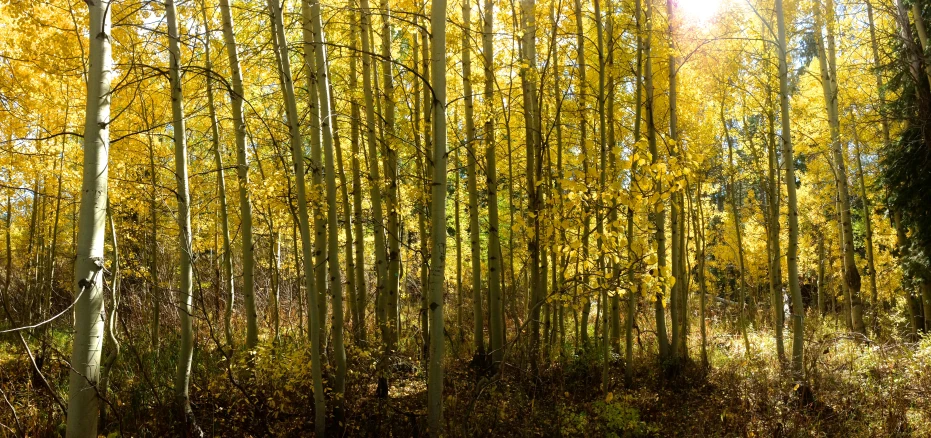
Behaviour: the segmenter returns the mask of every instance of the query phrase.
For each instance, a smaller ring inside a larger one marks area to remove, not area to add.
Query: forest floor
[[[838,329],[833,323],[817,322],[806,334],[807,381],[798,383],[778,364],[772,332],[750,331],[751,353],[746,353],[742,336],[708,330],[708,370],[701,368],[699,336],[691,335],[689,357],[675,365],[659,365],[647,332],[637,341],[648,348],[635,350],[632,388],[624,388],[624,361],[615,355],[608,362],[609,391],[602,391],[603,363],[599,349],[581,354],[553,354],[534,377],[525,356],[515,350],[501,373],[489,375],[453,348],[447,361],[444,416],[447,436],[778,436],[931,436],[931,336],[917,342],[889,341],[883,344],[862,342]],[[207,436],[311,436],[314,419],[309,347],[284,337],[276,348],[263,343],[256,352],[241,352],[228,359],[214,347],[197,350],[191,399],[198,423]],[[377,360],[373,352],[350,347],[347,386],[342,421],[336,420],[334,394],[328,394],[328,432],[345,436],[425,436],[425,373],[419,358],[396,355],[389,363],[391,389],[388,399],[375,398]],[[173,350],[167,338],[158,352],[126,342],[123,346],[119,366],[114,369],[108,403],[110,410],[102,429],[110,436],[173,436],[172,401]],[[0,340],[0,425],[0,436],[55,436],[63,432],[63,414],[32,366],[18,338]],[[40,360],[44,376],[60,397],[67,392],[66,335],[57,332],[43,350],[41,344],[30,340],[32,352]]]

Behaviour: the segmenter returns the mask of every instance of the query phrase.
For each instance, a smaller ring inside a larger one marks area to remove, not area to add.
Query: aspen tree
[[[372,207],[375,264],[377,280],[376,287],[376,297],[384,297],[388,273],[387,268],[384,226],[384,216],[381,195],[381,186],[382,182],[379,169],[376,130],[375,106],[373,93],[372,46],[370,34],[371,30],[371,10],[368,0],[360,0],[361,10],[362,74],[365,103],[366,123],[365,129],[369,155],[370,200]],[[380,320],[380,331],[384,341],[387,331],[387,324],[384,320]],[[381,315],[381,308],[376,312]]]
[[[579,85],[578,109],[580,140],[579,140],[584,178],[588,179],[589,167],[587,129],[587,91],[585,43],[583,20],[583,12],[581,0],[575,0],[576,35],[578,74]],[[586,295],[582,297],[583,302],[581,310],[581,325],[579,329],[583,346],[587,349],[589,342],[588,325],[591,308],[591,300],[587,295],[587,291],[582,290]],[[583,255],[586,260],[590,251],[589,244],[590,215],[587,210],[583,210],[583,228],[581,232],[583,239]]]
[[[745,276],[742,224],[738,203],[737,184],[735,180],[736,169],[733,156],[734,142],[730,134],[725,114],[725,102],[722,96],[722,102],[719,109],[719,113],[728,149],[728,179],[726,188],[734,224],[737,243],[737,250],[739,273],[739,301],[738,305],[739,319],[739,327],[744,341],[745,355],[752,355],[747,331],[746,312],[746,292],[747,286]]]
[[[249,162],[246,146],[246,124],[243,111],[243,103],[246,98],[243,85],[238,50],[234,32],[229,0],[220,0],[224,39],[230,68],[232,87],[230,97],[235,136],[237,177],[239,186],[240,227],[242,231],[242,291],[246,307],[247,320],[257,320],[254,302],[254,257],[252,203],[250,195],[249,170]],[[230,287],[228,297],[226,321],[230,321],[235,295]],[[250,344],[250,339],[247,332],[247,348],[253,348],[257,343],[258,336],[256,323],[255,344]]]
[[[385,295],[387,326],[386,347],[388,352],[394,352],[397,346],[399,331],[399,286],[401,269],[400,250],[400,217],[398,199],[398,155],[396,147],[396,110],[391,49],[391,13],[388,0],[381,0],[382,27],[381,38],[382,75],[384,99],[383,128],[383,139],[385,172],[387,186],[385,198],[388,218],[386,232],[388,241],[387,256],[387,273]]]
[[[337,397],[341,400],[345,390],[346,358],[343,340],[343,309],[342,284],[339,263],[339,240],[337,223],[336,176],[332,120],[335,120],[331,107],[327,54],[319,0],[311,0],[309,13],[313,36],[316,67],[315,75],[320,107],[320,118],[319,122],[324,156],[327,215],[327,254],[330,289],[333,295],[333,327],[334,351],[336,362],[336,376],[334,384]]]
[[[430,312],[431,328],[436,335],[431,337],[431,342],[428,371],[428,397],[427,404],[429,433],[434,437],[440,437],[443,431],[443,390],[444,374],[443,365],[445,345],[444,333],[444,296],[446,245],[446,228],[445,224],[447,175],[446,88],[446,0],[434,0],[431,9],[432,49],[432,76],[434,124],[433,135],[433,160],[434,164],[431,208],[432,226],[431,279],[430,290]]]
[[[308,105],[310,110],[310,131],[312,188],[316,191],[324,191],[324,169],[322,153],[322,117],[320,107],[323,96],[319,91],[318,85],[320,81],[314,54],[316,45],[312,33],[310,0],[301,0],[301,17],[303,44],[303,55]],[[328,312],[327,299],[328,281],[327,283],[328,257],[327,207],[325,198],[315,197],[313,202],[314,248],[314,269],[315,277],[313,293],[317,295],[317,310],[322,349],[325,353],[328,340],[326,324]]]
[[[647,138],[652,165],[660,161],[657,145],[657,130],[655,124],[655,107],[652,62],[652,4],[652,0],[646,0],[646,15],[645,19],[646,29],[646,38],[644,42],[643,51],[645,60],[644,75],[645,100],[647,128]],[[665,210],[659,205],[652,205],[652,217],[655,229],[658,276],[667,269],[666,252]],[[657,337],[659,342],[660,360],[664,360],[670,356],[670,347],[665,318],[665,291],[661,290],[655,294],[655,316],[657,328]],[[662,183],[658,181],[653,184],[656,191],[662,192]]]
[[[637,311],[637,301],[640,290],[635,294],[633,287],[636,279],[635,270],[637,266],[636,255],[633,249],[634,233],[634,205],[627,205],[626,227],[627,245],[626,249],[629,264],[627,280],[629,284],[627,294],[627,306],[625,330],[625,387],[630,388],[633,382],[633,332]],[[641,0],[635,0],[635,20],[637,45],[636,50],[636,67],[634,111],[635,116],[633,134],[634,145],[631,149],[635,150],[642,137],[641,129],[643,116],[643,58],[644,50],[642,18],[643,18]],[[630,171],[630,191],[632,192],[637,189],[637,168],[636,164],[632,159]]]
[[[353,98],[351,102],[351,124],[350,131],[353,217],[354,239],[353,243],[355,254],[355,271],[346,274],[355,276],[355,300],[353,318],[356,342],[362,345],[367,345],[365,310],[367,306],[367,291],[365,277],[365,253],[363,227],[362,194],[360,155],[360,130],[361,110],[357,99]],[[360,24],[358,14],[353,14],[350,29],[350,48],[353,52],[357,51],[360,29]],[[349,76],[350,89],[354,90],[358,88],[358,56],[352,55],[351,60],[351,72]]]
[[[74,336],[70,365],[67,429],[67,437],[96,437],[100,397],[95,388],[99,378],[99,369],[104,327],[103,266],[109,160],[110,85],[112,75],[110,2],[106,0],[88,1],[90,34],[88,60],[87,95],[85,113],[83,173],[78,229],[79,233],[76,243],[75,276]]]
[[[471,281],[473,300],[473,333],[476,356],[484,360],[485,355],[483,302],[482,295],[482,277],[478,198],[476,162],[478,158],[477,153],[475,133],[471,73],[471,5],[470,1],[463,1],[462,6],[462,18],[463,22],[461,59],[462,63],[465,136],[469,223],[469,237],[471,261]]]
[[[842,235],[842,253],[844,262],[845,282],[849,291],[852,330],[865,335],[862,304],[860,299],[861,277],[854,258],[853,233],[850,211],[849,186],[844,154],[841,146],[836,73],[836,67],[833,30],[834,14],[833,1],[829,0],[827,6],[827,23],[823,22],[823,12],[821,2],[815,2],[815,31],[822,85],[830,130],[832,154],[836,177]],[[827,46],[822,37],[822,27],[825,23],[827,30]]]
[[[792,370],[799,379],[804,377],[803,361],[804,343],[804,315],[803,302],[799,284],[798,257],[798,207],[794,157],[791,134],[791,124],[790,117],[786,35],[784,6],[782,0],[775,0],[775,5],[777,21],[777,50],[779,69],[780,118],[782,126],[781,133],[783,148],[783,155],[786,171],[788,229],[789,233],[788,247],[786,253],[789,288],[789,293],[792,298],[793,308],[792,314],[793,334]]]
[[[202,3],[201,7],[205,27],[204,46],[205,68],[207,72],[206,77],[206,86],[209,116],[211,123],[211,142],[217,174],[218,196],[220,207],[219,214],[223,244],[221,264],[222,268],[221,289],[227,292],[228,297],[234,297],[233,270],[226,191],[225,170],[223,162],[220,144],[219,125],[216,112],[213,89],[212,64],[210,48],[211,40],[206,3]],[[228,303],[224,323],[227,344],[232,347],[234,343],[232,334],[231,321],[233,301],[231,298]],[[257,323],[255,318],[247,318],[247,340],[250,339],[250,334],[257,340]],[[254,348],[254,344],[247,347]]]
[[[489,342],[493,360],[496,364],[502,360],[505,337],[503,325],[503,303],[501,290],[502,272],[499,226],[497,166],[496,155],[493,95],[495,74],[493,44],[494,18],[494,0],[484,0],[482,43],[484,66],[484,91],[483,96],[484,134],[488,199],[488,219],[489,223],[488,240],[488,289],[490,305],[489,310]]]
[[[285,103],[289,128],[292,159],[294,170],[299,222],[301,237],[305,285],[307,293],[308,329],[311,345],[311,369],[314,391],[315,432],[317,436],[324,436],[326,411],[322,377],[320,325],[319,314],[315,312],[317,308],[317,297],[313,287],[314,278],[313,253],[310,231],[310,223],[307,202],[304,163],[303,143],[301,135],[293,83],[281,8],[275,0],[268,0],[268,8],[271,15],[274,33],[277,43],[282,87]]]
[[[172,106],[172,125],[175,161],[175,177],[177,185],[177,192],[179,240],[178,247],[180,262],[179,271],[180,283],[178,291],[178,311],[181,324],[181,333],[174,388],[176,403],[188,429],[198,430],[190,403],[190,383],[194,344],[193,321],[194,308],[193,297],[193,257],[191,227],[188,157],[180,66],[180,38],[174,0],[165,0],[170,60],[169,72]]]

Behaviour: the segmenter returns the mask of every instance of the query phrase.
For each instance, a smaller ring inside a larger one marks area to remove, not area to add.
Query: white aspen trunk
[[[646,7],[646,33],[647,37],[644,44],[645,64],[645,84],[646,98],[645,102],[647,125],[647,140],[652,157],[651,164],[659,162],[659,154],[657,146],[657,132],[655,124],[655,107],[652,62],[652,0],[647,0]],[[657,291],[655,302],[655,317],[659,342],[659,354],[661,362],[670,355],[670,348],[666,325],[664,303],[665,291]],[[665,209],[657,211],[657,206],[650,206],[653,210],[652,217],[654,222],[657,258],[657,265],[661,273],[667,268],[666,251]],[[662,184],[656,180],[655,191],[662,192]]]
[[[237,174],[239,185],[239,196],[242,237],[242,291],[247,313],[247,348],[254,348],[258,341],[257,318],[254,300],[254,255],[252,206],[249,190],[249,164],[246,146],[246,127],[243,110],[243,102],[245,97],[237,45],[232,25],[232,19],[229,0],[220,0],[220,6],[223,24],[223,32],[231,73],[232,88],[231,99],[233,120],[235,131],[237,166]],[[228,313],[233,308],[235,296],[232,287],[227,295],[228,303]],[[248,331],[251,325],[255,325],[254,337],[250,337]],[[231,318],[231,314],[226,317]]]
[[[400,229],[400,219],[398,199],[398,167],[396,143],[396,108],[393,76],[394,72],[391,53],[391,28],[390,23],[391,13],[388,0],[381,0],[380,5],[382,16],[381,49],[382,63],[381,73],[383,82],[384,104],[384,123],[383,128],[385,173],[387,181],[386,197],[387,219],[387,273],[385,295],[386,320],[387,328],[386,347],[389,354],[395,351],[398,340],[399,324],[398,314],[400,271],[401,266],[399,233]]]
[[[355,263],[355,271],[346,275],[355,275],[355,298],[354,317],[355,341],[363,346],[367,344],[366,324],[365,315],[367,292],[365,277],[365,255],[363,227],[362,195],[360,155],[360,130],[361,110],[357,99],[353,98],[351,102],[351,162],[353,215]],[[360,26],[357,14],[352,14],[350,49],[354,52],[351,58],[351,71],[349,79],[350,89],[358,89],[358,57],[355,52],[359,38]]]
[[[280,64],[281,80],[288,118],[292,158],[294,170],[302,248],[305,285],[307,292],[308,329],[311,342],[311,368],[314,391],[315,430],[316,436],[325,436],[325,417],[326,411],[322,377],[320,328],[317,310],[317,295],[313,292],[314,273],[310,223],[306,199],[306,187],[304,167],[303,142],[300,133],[297,107],[283,22],[282,11],[275,0],[268,0],[268,8],[272,17]]]
[[[319,124],[322,137],[321,145],[324,153],[325,179],[327,211],[327,254],[329,278],[329,287],[333,295],[333,335],[336,366],[335,390],[337,399],[342,400],[345,389],[346,357],[343,339],[343,304],[341,275],[339,265],[339,244],[336,190],[336,172],[332,125],[330,121],[336,119],[331,110],[330,87],[329,88],[326,42],[324,38],[320,4],[318,0],[312,0],[309,13],[312,28],[316,66],[315,75],[320,107],[320,117]]]
[[[786,34],[784,9],[782,0],[776,0],[775,4],[777,20],[777,36],[780,90],[780,116],[782,124],[783,158],[786,167],[787,209],[789,236],[788,247],[786,252],[789,287],[789,293],[792,298],[794,311],[792,312],[793,328],[793,339],[792,368],[797,378],[804,378],[803,358],[804,346],[804,321],[803,302],[799,284],[798,271],[798,206],[794,158],[791,134],[791,125],[790,118]]]
[[[478,197],[476,164],[477,160],[477,153],[475,133],[471,73],[471,3],[467,1],[462,3],[462,18],[463,22],[461,58],[462,62],[465,139],[467,162],[466,168],[467,172],[468,205],[469,219],[469,237],[471,260],[471,277],[473,301],[473,335],[476,355],[484,360],[485,353],[484,330],[484,318],[482,292],[482,276]]]
[[[440,437],[443,431],[443,392],[444,372],[443,365],[445,345],[444,330],[444,307],[446,240],[446,222],[447,157],[446,106],[446,0],[433,0],[431,15],[431,26],[433,39],[432,50],[432,84],[434,93],[433,108],[434,117],[433,142],[434,147],[433,156],[434,165],[431,208],[433,248],[431,255],[430,314],[431,328],[435,335],[431,337],[428,373],[428,428],[431,436]]]
[[[222,269],[221,288],[227,292],[227,297],[234,297],[234,287],[233,272],[226,190],[225,171],[223,164],[219,134],[219,123],[217,117],[213,90],[212,65],[210,46],[211,40],[206,5],[204,3],[202,10],[204,24],[207,29],[205,33],[204,50],[206,74],[206,82],[209,117],[211,121],[211,142],[217,174],[218,194],[220,209],[219,213],[220,217],[221,233],[223,241],[223,252],[221,261]],[[233,300],[228,300],[224,321],[224,326],[227,343],[231,348],[234,344],[231,323]],[[255,319],[247,320],[247,329],[249,333],[258,328]],[[250,338],[248,332],[246,338]]]
[[[175,154],[175,175],[177,186],[177,218],[179,229],[178,241],[180,282],[178,292],[178,308],[181,330],[176,376],[174,382],[174,392],[177,405],[188,429],[196,429],[189,394],[194,343],[193,324],[193,316],[194,310],[193,293],[192,239],[191,232],[190,199],[187,148],[185,128],[185,117],[183,109],[183,94],[180,70],[181,55],[177,19],[174,0],[166,0],[165,4],[168,29],[169,51],[169,76],[171,89],[172,111],[172,126]]]
[[[75,295],[79,297],[74,307],[75,331],[72,349],[66,436],[79,438],[96,436],[100,398],[96,390],[99,374],[105,317],[102,282],[107,195],[110,109],[110,81],[112,76],[110,2],[106,0],[88,1],[90,35],[89,46],[87,92],[85,116],[83,173],[75,264]]]
[[[852,330],[865,335],[862,304],[860,297],[861,279],[854,257],[853,234],[850,212],[849,187],[844,152],[841,145],[835,60],[833,29],[834,13],[832,0],[827,2],[827,48],[822,38],[822,6],[820,1],[815,3],[816,41],[824,96],[830,129],[831,141],[831,149],[836,176],[842,235],[842,253],[845,271],[845,282],[849,290]]]
[[[493,0],[484,0],[483,42],[484,74],[484,93],[483,98],[484,112],[486,116],[484,129],[486,152],[486,174],[487,178],[489,231],[488,236],[488,271],[490,347],[494,363],[499,363],[503,358],[503,349],[506,341],[503,324],[503,304],[501,290],[502,257],[499,230],[498,197],[495,139],[495,131],[493,104],[494,76],[494,60],[493,45],[494,17]]]

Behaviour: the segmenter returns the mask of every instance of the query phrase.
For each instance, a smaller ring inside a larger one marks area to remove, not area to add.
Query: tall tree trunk
[[[314,55],[316,48],[312,33],[310,0],[302,0],[301,5],[303,48],[303,54],[308,104],[310,111],[310,128],[312,189],[316,191],[324,191],[324,167],[322,153],[322,128],[321,101],[324,97],[319,91],[318,66]],[[317,294],[317,308],[320,340],[322,347],[322,352],[326,352],[328,339],[326,322],[328,313],[327,297],[328,287],[327,277],[328,263],[328,232],[327,227],[328,205],[318,199],[313,203],[314,213],[313,223],[314,229],[314,258],[315,289],[312,293]]]
[[[697,215],[693,214],[693,224],[694,230],[697,240],[696,250],[698,262],[698,276],[700,300],[699,318],[700,316],[701,358],[702,368],[707,369],[709,365],[707,350],[706,315],[706,297],[707,295],[705,277],[706,248],[705,225],[702,196],[702,189],[700,181],[696,188],[695,201],[697,211]]]
[[[878,294],[876,279],[871,211],[871,206],[866,189],[865,175],[862,162],[861,144],[855,123],[852,127],[854,139],[855,153],[861,200],[863,204],[863,218],[865,230],[865,244],[867,265],[866,270],[869,276],[870,296],[870,302],[873,309],[873,326],[878,329],[876,318],[879,309]]]
[[[307,294],[308,324],[311,347],[311,369],[314,391],[315,432],[317,436],[325,436],[325,402],[322,377],[320,324],[317,303],[317,296],[314,290],[313,246],[311,241],[309,216],[306,199],[303,143],[300,132],[300,127],[285,33],[281,8],[275,0],[268,0],[268,7],[271,15],[279,53],[281,81],[288,120],[298,208],[298,216],[301,234],[305,286]]]
[[[355,292],[354,319],[353,323],[355,331],[356,342],[363,346],[367,344],[366,322],[367,292],[365,277],[365,253],[363,227],[362,195],[360,155],[360,128],[361,112],[359,103],[355,97],[351,101],[351,160],[353,212],[353,223],[355,239],[352,243],[355,251],[355,271],[346,273],[355,276]],[[352,14],[350,49],[356,51],[360,30],[359,15]],[[358,89],[358,56],[354,54],[351,58],[351,72],[349,78],[350,89]]]
[[[396,147],[396,118],[391,45],[390,9],[388,0],[381,0],[380,11],[382,15],[381,50],[383,92],[385,104],[383,118],[383,125],[385,173],[387,181],[386,197],[387,217],[387,240],[388,238],[386,291],[387,329],[386,347],[388,352],[394,352],[398,341],[399,306],[399,285],[401,268],[400,249],[400,222],[398,196],[398,153]]]
[[[327,211],[327,254],[329,278],[329,287],[333,295],[333,344],[336,363],[336,373],[334,385],[337,400],[341,401],[345,392],[346,358],[343,337],[343,307],[342,284],[339,263],[339,242],[336,191],[336,171],[333,139],[334,133],[330,121],[336,119],[331,109],[331,104],[327,55],[321,13],[320,3],[316,0],[311,0],[309,13],[312,28],[316,66],[315,75],[320,107],[320,118],[319,122],[324,158]]]
[[[636,73],[635,84],[635,114],[633,138],[634,142],[633,151],[642,138],[641,130],[643,113],[643,54],[644,50],[642,36],[642,11],[641,0],[635,0],[635,21],[637,32]],[[637,301],[639,293],[635,294],[632,286],[627,292],[627,316],[625,331],[625,386],[631,389],[633,378],[633,332],[637,311]],[[637,264],[636,260],[638,256],[633,250],[634,232],[634,206],[627,206],[626,228],[628,263],[628,281],[630,285],[634,285],[636,279],[635,275]],[[631,182],[629,186],[631,195],[637,187],[636,161],[631,160],[630,175]]]
[[[495,77],[493,44],[494,20],[494,0],[484,0],[483,23],[483,32],[484,88],[483,101],[485,118],[484,127],[484,139],[486,150],[486,167],[489,229],[488,234],[488,275],[490,347],[493,361],[497,364],[503,359],[503,350],[505,342],[505,335],[503,325],[503,304],[501,290],[502,256],[499,231],[498,188],[495,140],[495,132],[493,96]]]
[[[434,166],[431,209],[433,249],[431,253],[431,271],[430,304],[431,328],[435,335],[431,337],[431,343],[428,373],[428,401],[427,405],[429,433],[434,437],[440,437],[443,431],[443,390],[444,374],[443,365],[445,345],[444,332],[444,296],[446,245],[446,226],[445,222],[447,178],[446,148],[447,144],[446,115],[446,0],[433,0],[431,15],[431,26],[433,39],[432,52],[432,83],[434,94],[433,106],[434,116],[434,147],[433,156]]]
[[[646,40],[644,44],[645,70],[645,82],[646,100],[647,138],[651,156],[651,165],[660,161],[657,145],[657,130],[655,124],[655,107],[652,62],[652,0],[646,0]],[[657,264],[659,272],[665,272],[667,268],[666,249],[665,210],[660,206],[652,205],[652,218],[654,222],[657,258]],[[665,292],[661,290],[656,293],[655,302],[655,316],[657,328],[657,336],[659,343],[660,361],[664,360],[670,356],[670,348],[666,325],[664,304]],[[662,192],[662,185],[660,181],[656,181],[653,188],[658,192]]]
[[[774,122],[775,116],[772,109],[772,103],[770,99],[771,94],[768,90],[767,97],[767,112],[769,140],[767,149],[768,155],[768,173],[769,227],[769,232],[767,239],[771,247],[770,268],[770,290],[773,306],[773,321],[775,332],[777,355],[781,363],[785,363],[784,330],[784,301],[782,287],[780,232],[780,214],[781,192],[779,188],[779,179],[778,172],[779,166],[776,149],[776,136]]]
[[[220,0],[224,37],[231,74],[232,90],[230,94],[236,146],[237,176],[239,187],[239,201],[242,236],[242,291],[247,313],[247,320],[257,321],[254,296],[254,254],[252,205],[249,190],[249,162],[246,147],[246,127],[243,110],[243,104],[245,97],[237,45],[234,32],[229,0]],[[231,287],[228,292],[228,313],[234,307],[234,292]],[[250,344],[250,339],[247,332],[247,348],[253,348],[256,344]],[[258,337],[256,321],[255,343]]]
[[[235,297],[234,291],[233,270],[226,191],[225,170],[223,164],[219,134],[219,123],[217,117],[213,92],[212,61],[210,55],[210,48],[211,40],[206,6],[205,2],[202,6],[203,19],[206,28],[204,46],[206,77],[206,84],[209,116],[211,121],[211,141],[217,175],[220,209],[219,214],[223,244],[221,289],[227,292],[227,297]],[[233,303],[231,299],[227,304],[227,308],[224,323],[227,343],[231,348],[234,344],[232,335],[231,320]],[[250,313],[247,309],[247,343],[253,338],[257,343],[257,323],[254,310]],[[254,348],[254,344],[246,348]]]
[[[734,164],[733,153],[733,141],[730,135],[725,115],[724,108],[725,102],[723,98],[720,107],[720,118],[727,142],[728,150],[728,160],[729,172],[727,185],[726,189],[731,207],[732,219],[734,223],[735,230],[739,272],[739,301],[738,305],[739,317],[739,327],[744,341],[745,355],[751,355],[751,349],[747,332],[746,315],[746,290],[747,286],[745,278],[745,270],[742,235],[742,225],[738,203],[737,185],[734,176],[738,171]]]
[[[850,296],[851,317],[854,331],[865,334],[862,304],[860,299],[861,279],[854,257],[853,234],[850,210],[849,190],[844,152],[841,146],[836,75],[836,67],[833,30],[834,13],[833,0],[828,0],[827,8],[827,48],[822,37],[822,6],[819,0],[815,5],[815,17],[816,39],[823,91],[830,129],[831,141],[831,148],[836,175],[837,189],[840,206],[840,216],[842,232],[842,250],[845,272],[845,282],[849,290]]]
[[[181,328],[181,333],[174,388],[176,402],[188,430],[197,430],[191,406],[189,393],[194,344],[193,321],[194,306],[193,299],[193,256],[191,226],[188,160],[182,87],[180,69],[181,57],[179,32],[174,0],[166,0],[165,4],[168,29],[170,63],[169,72],[172,106],[172,121],[175,158],[175,175],[177,186],[177,193],[179,237],[178,246],[180,262],[179,271],[180,283],[178,291],[178,310]]]
[[[381,178],[379,170],[375,112],[373,90],[372,54],[371,31],[371,10],[368,0],[361,0],[362,47],[363,69],[363,87],[365,91],[366,137],[369,153],[369,178],[370,182],[375,254],[375,262],[377,278],[376,291],[376,297],[384,297],[388,273],[387,268],[384,226],[384,218],[381,194]],[[379,308],[377,312],[381,326],[383,340],[388,327],[382,313],[383,308]]]
[[[536,47],[535,0],[521,0],[522,58],[521,80],[523,89],[523,100],[526,130],[526,170],[528,198],[528,206],[531,230],[528,245],[529,263],[527,268],[529,272],[530,310],[530,344],[531,366],[533,374],[537,372],[540,337],[540,306],[543,298],[540,294],[540,229],[538,185],[539,152],[538,145],[539,131],[537,105],[537,90]]]
[[[113,215],[108,203],[107,213],[111,234],[111,240],[113,259],[111,266],[112,272],[112,279],[110,287],[111,293],[111,308],[107,315],[105,326],[105,335],[109,348],[109,352],[105,357],[101,364],[100,377],[98,390],[103,397],[108,397],[109,377],[119,357],[120,351],[120,345],[115,333],[117,316],[120,298],[120,258],[117,237]],[[108,420],[106,403],[100,408],[100,429],[98,433],[106,433],[106,429]]]
[[[798,270],[798,208],[794,156],[792,147],[789,99],[785,14],[782,0],[776,0],[775,4],[777,20],[777,36],[780,89],[780,101],[782,129],[781,133],[783,144],[783,158],[786,169],[787,201],[787,209],[789,236],[787,252],[787,263],[789,290],[793,304],[792,316],[793,320],[793,345],[792,368],[798,378],[804,378],[803,358],[804,346],[804,313],[802,296],[799,285]]]
[[[470,252],[471,258],[471,281],[473,300],[473,312],[474,318],[473,332],[476,355],[484,360],[485,353],[484,330],[484,318],[482,292],[482,276],[478,200],[477,178],[476,163],[478,158],[477,153],[474,122],[471,70],[471,40],[473,36],[471,32],[471,2],[462,2],[462,18],[463,22],[462,39],[462,72],[463,78],[465,139],[467,159],[467,178]]]
[[[589,174],[589,160],[587,146],[587,98],[588,94],[586,72],[585,42],[582,4],[580,0],[575,0],[576,38],[577,52],[576,56],[578,72],[578,115],[579,121],[578,126],[580,138],[579,142],[581,153],[583,178],[587,179]],[[580,329],[583,348],[587,348],[589,344],[588,324],[591,307],[591,301],[588,296],[587,283],[581,287],[583,292],[581,314],[581,325]],[[581,230],[583,250],[583,255],[587,260],[589,252],[589,242],[590,216],[587,210],[583,210],[583,229]]]
[[[90,31],[86,104],[85,113],[83,172],[79,220],[79,234],[76,245],[74,288],[77,299],[74,307],[75,331],[70,364],[67,433],[68,438],[96,436],[100,397],[95,389],[99,376],[100,355],[102,348],[104,324],[104,302],[102,282],[107,195],[110,107],[110,85],[112,70],[109,1],[88,2]]]
[[[151,178],[151,192],[149,197],[150,223],[151,234],[148,242],[150,250],[148,255],[149,285],[149,292],[152,309],[152,318],[150,332],[151,347],[157,356],[159,351],[161,303],[161,292],[159,288],[158,263],[158,213],[157,209],[158,203],[157,198],[159,186],[157,168],[155,164],[155,144],[150,130],[151,124],[146,111],[145,99],[140,99],[141,107],[147,130],[147,144],[149,159],[149,171]],[[232,306],[231,300],[227,306]],[[154,111],[152,115],[154,120]]]

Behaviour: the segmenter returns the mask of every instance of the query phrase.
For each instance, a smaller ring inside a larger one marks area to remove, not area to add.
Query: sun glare
[[[715,15],[718,11],[723,0],[679,0],[678,5],[683,14],[683,18],[692,21],[702,24],[709,22]]]

